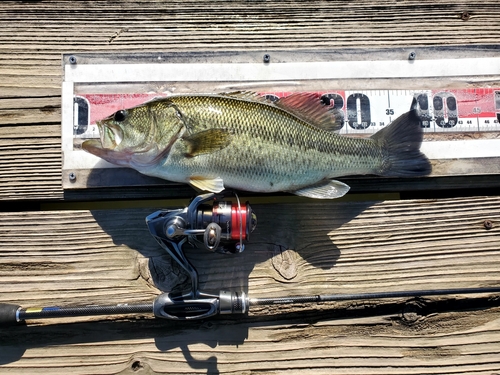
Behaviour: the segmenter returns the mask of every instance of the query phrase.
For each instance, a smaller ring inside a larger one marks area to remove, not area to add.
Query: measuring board
[[[464,140],[457,136],[452,140],[438,138],[441,134],[483,134],[500,132],[500,57],[416,60],[338,61],[297,61],[274,63],[166,62],[158,55],[158,62],[151,62],[151,56],[144,62],[101,61],[95,58],[83,58],[73,55],[64,57],[62,142],[63,154],[63,187],[68,188],[90,187],[83,179],[75,183],[75,175],[97,169],[118,168],[80,149],[84,139],[99,138],[96,121],[112,114],[118,110],[136,106],[156,98],[179,94],[214,93],[237,91],[253,91],[273,101],[295,92],[314,92],[324,104],[338,109],[345,119],[339,133],[348,136],[367,136],[376,132],[410,109],[411,101],[416,100],[420,123],[425,133],[422,151],[431,159],[437,160],[473,158],[500,158],[500,140],[493,136]],[[470,82],[480,76],[482,83],[471,86]],[[343,88],[343,82],[352,87]]]

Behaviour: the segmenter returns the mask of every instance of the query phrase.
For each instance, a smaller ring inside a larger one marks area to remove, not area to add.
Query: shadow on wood
[[[69,357],[82,350],[88,350],[88,344],[98,343],[104,352],[99,355],[111,356],[118,370],[144,368],[157,365],[156,350],[167,354],[160,362],[172,365],[181,358],[196,373],[218,374],[222,366],[227,366],[227,353],[235,353],[240,357],[250,353],[237,351],[248,339],[260,347],[256,355],[270,350],[277,353],[288,348],[279,347],[285,342],[315,340],[327,341],[323,345],[330,346],[329,350],[338,350],[334,343],[349,336],[352,340],[348,346],[362,350],[372,335],[376,337],[406,337],[410,340],[432,336],[438,326],[440,334],[454,334],[461,331],[471,333],[490,320],[497,318],[500,299],[489,296],[476,298],[459,298],[443,297],[402,299],[379,301],[373,304],[354,304],[348,301],[304,306],[287,311],[273,311],[269,314],[260,316],[244,316],[216,317],[208,321],[176,322],[146,318],[142,316],[127,319],[123,317],[117,321],[111,319],[71,323],[66,319],[58,319],[57,324],[12,327],[0,329],[0,366],[16,362],[25,355],[26,350],[36,349],[40,356],[45,348],[70,347],[64,355]],[[113,345],[117,347],[132,345],[132,352],[116,357],[114,351],[109,349]],[[87,365],[99,368],[100,360],[96,354],[89,356]],[[483,310],[482,320],[472,313],[472,309]],[[254,356],[249,366],[258,367]],[[420,350],[429,350],[428,343]],[[366,342],[360,340],[366,336]],[[154,342],[154,347],[148,344]],[[28,356],[33,356],[33,350]]]
[[[205,369],[210,373],[217,373],[217,357],[212,356],[204,360],[196,360],[190,352],[189,345],[198,344],[203,344],[213,348],[222,345],[238,346],[243,344],[248,335],[249,324],[239,324],[235,322],[222,324],[201,321],[187,323],[138,318],[137,320],[100,321],[39,326],[21,326],[4,329],[0,332],[1,342],[0,365],[15,362],[21,358],[28,349],[59,346],[120,341],[125,345],[128,340],[141,340],[153,338],[157,349],[164,352],[175,349],[176,353],[180,350],[191,368],[196,369]],[[134,367],[134,361],[138,366],[141,361],[139,353],[131,358],[129,367]]]
[[[340,251],[327,234],[353,219],[360,213],[370,206],[373,202],[344,202],[307,200],[302,203],[266,204],[252,205],[258,219],[258,224],[242,254],[224,255],[186,246],[184,250],[187,258],[198,271],[201,290],[239,289],[248,292],[248,277],[256,264],[261,264],[271,259],[273,270],[269,270],[273,278],[281,282],[295,281],[300,264],[304,261],[317,268],[332,269],[340,255]],[[188,287],[189,280],[186,274],[154,240],[147,230],[144,219],[151,211],[144,209],[126,209],[112,211],[98,210],[90,211],[104,232],[110,235],[115,245],[124,245],[138,252],[148,259],[147,267],[141,265],[141,276],[162,291],[175,291]]]

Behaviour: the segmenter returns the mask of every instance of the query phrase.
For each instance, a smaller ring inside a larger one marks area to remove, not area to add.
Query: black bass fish
[[[146,175],[189,184],[203,191],[220,192],[226,187],[255,192],[271,192],[284,191],[313,198],[330,199],[341,197],[349,190],[349,185],[332,179],[339,176],[372,174],[383,176],[419,176],[429,174],[431,169],[429,161],[419,150],[424,135],[415,109],[402,115],[369,138],[364,139],[341,136],[332,131],[342,126],[330,110],[313,94],[292,94],[273,103],[253,93],[238,92],[225,94],[203,95],[179,95],[154,100],[133,108],[118,111],[109,117],[97,122],[101,140],[88,140],[83,143],[83,149],[112,163],[133,168]]]

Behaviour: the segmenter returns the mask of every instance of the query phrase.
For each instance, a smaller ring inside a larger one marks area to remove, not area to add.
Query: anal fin
[[[214,178],[208,178],[200,176],[190,176],[189,182],[192,186],[198,189],[203,191],[207,191],[215,193],[218,193],[224,190],[224,184],[222,178],[218,177]]]
[[[327,180],[319,183],[296,190],[290,192],[292,193],[301,196],[318,199],[332,199],[339,198],[343,196],[349,191],[350,187],[342,182],[335,180]]]

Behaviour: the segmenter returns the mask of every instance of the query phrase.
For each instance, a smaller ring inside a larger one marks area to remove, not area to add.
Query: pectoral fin
[[[192,186],[203,191],[207,191],[215,193],[221,192],[224,188],[223,180],[219,177],[215,178],[208,178],[200,176],[191,176],[189,182]]]
[[[343,196],[349,191],[350,187],[342,182],[334,180],[327,180],[314,185],[308,186],[295,191],[291,191],[291,193],[301,196],[318,199],[332,199],[339,198]]]
[[[231,134],[227,131],[223,129],[209,129],[184,137],[183,139],[187,145],[187,149],[186,156],[193,157],[218,151],[228,146],[231,141]]]

